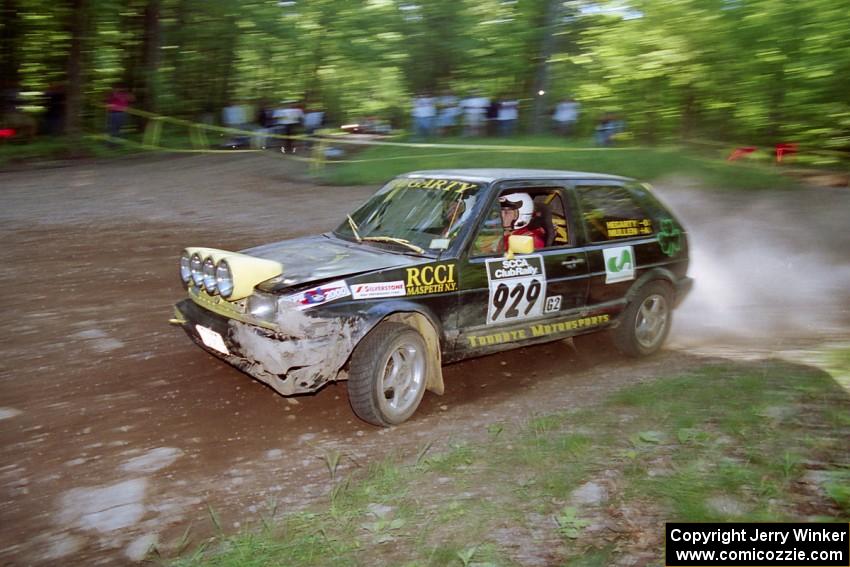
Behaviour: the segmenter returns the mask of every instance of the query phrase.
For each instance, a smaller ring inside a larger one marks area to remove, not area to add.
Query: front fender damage
[[[269,330],[232,319],[228,322],[229,330],[228,335],[236,345],[242,360],[237,366],[284,395],[313,392],[328,382],[339,378],[340,369],[344,366],[351,352],[364,332],[365,325],[361,319],[354,317],[340,317],[326,318],[308,315],[295,309],[284,308],[277,316],[275,323],[277,330]]]

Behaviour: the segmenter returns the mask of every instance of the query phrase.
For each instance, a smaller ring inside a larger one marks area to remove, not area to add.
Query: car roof
[[[421,170],[404,174],[400,177],[430,177],[453,178],[482,182],[490,182],[506,180],[547,179],[590,179],[620,181],[628,181],[632,179],[620,176],[586,172],[560,170],[538,169],[492,168],[472,169]]]

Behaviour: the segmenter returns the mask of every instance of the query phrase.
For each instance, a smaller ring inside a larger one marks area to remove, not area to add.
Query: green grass
[[[437,449],[428,444],[415,455],[390,457],[349,478],[327,480],[334,487],[329,504],[263,524],[264,528],[230,536],[220,534],[214,545],[181,557],[174,565],[523,565],[525,553],[533,553],[552,565],[608,565],[624,555],[661,558],[664,521],[781,521],[850,518],[850,452],[845,442],[850,434],[850,392],[833,377],[850,373],[850,349],[829,352],[830,371],[779,361],[711,363],[686,374],[669,376],[612,393],[605,402],[584,410],[535,415],[522,424],[494,423],[481,432],[482,442],[451,442]],[[602,485],[608,496],[595,504],[576,499],[576,489]],[[811,486],[809,463],[815,463],[822,485]],[[369,513],[378,503],[391,511],[382,518]]]
[[[82,158],[105,158],[125,155],[133,153],[132,149],[121,146],[113,147],[102,142],[86,138],[75,141],[65,137],[41,137],[30,143],[18,142],[0,144],[0,167],[21,163],[27,163]]]
[[[727,163],[724,158],[725,151],[698,152],[675,147],[594,148],[587,140],[569,141],[553,136],[519,136],[511,138],[439,138],[428,142],[452,145],[472,144],[491,147],[495,149],[480,149],[378,146],[370,147],[339,145],[352,153],[346,157],[354,162],[328,163],[316,174],[320,181],[337,185],[379,184],[396,175],[413,170],[426,169],[509,167],[522,168],[561,169],[623,175],[649,181],[660,180],[670,176],[680,176],[695,180],[708,187],[724,189],[790,189],[798,186],[794,179],[780,174],[781,169],[769,164],[753,162]],[[31,143],[7,143],[0,146],[0,165],[80,157],[106,158],[135,153],[148,153],[152,151],[138,147],[143,140],[142,132],[127,135],[128,144],[112,146],[93,138],[87,138],[75,143],[66,138],[39,138]],[[185,127],[166,124],[163,128],[158,144],[164,149],[190,150],[192,145]],[[208,131],[207,137],[212,149],[218,149],[228,136]],[[517,148],[497,149],[503,146],[533,147],[537,149],[524,150]]]
[[[321,176],[324,181],[338,185],[377,184],[401,173],[419,169],[476,168],[502,167],[560,169],[615,174],[651,181],[674,175],[692,177],[711,187],[737,189],[771,189],[796,187],[795,181],[778,173],[777,168],[770,165],[726,162],[720,153],[702,154],[677,148],[609,148],[598,150],[586,142],[568,142],[553,136],[523,136],[508,139],[488,138],[479,139],[453,138],[433,139],[434,143],[457,145],[466,144],[494,146],[534,146],[559,151],[539,150],[507,150],[422,148],[379,146],[353,152],[347,159],[365,161],[348,163],[328,163]],[[346,150],[359,147],[341,145]]]

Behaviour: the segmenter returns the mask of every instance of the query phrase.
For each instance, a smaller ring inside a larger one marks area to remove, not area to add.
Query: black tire
[[[420,333],[407,325],[393,322],[382,322],[357,345],[352,355],[348,383],[348,389],[350,405],[357,416],[369,423],[380,426],[396,425],[408,419],[417,409],[424,394],[429,368],[429,358],[426,344]],[[401,374],[409,371],[408,377]]]
[[[616,347],[625,355],[635,357],[647,356],[655,353],[660,349],[669,333],[672,322],[673,296],[670,286],[662,282],[655,281],[644,285],[630,302],[620,318],[620,325],[611,331],[611,337]]]

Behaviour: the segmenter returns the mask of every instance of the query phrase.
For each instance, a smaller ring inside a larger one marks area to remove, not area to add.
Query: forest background
[[[196,122],[232,103],[299,101],[323,109],[332,123],[373,115],[400,127],[409,126],[410,98],[420,93],[517,97],[521,100],[520,121],[525,131],[540,131],[556,102],[571,96],[581,103],[580,133],[591,133],[595,120],[608,111],[623,116],[637,141],[651,144],[681,138],[772,144],[791,141],[821,150],[850,150],[850,23],[846,3],[829,0],[645,0],[601,2],[578,0],[312,0],[308,1],[248,0],[3,0],[0,39],[0,79],[3,93],[16,92],[36,116],[43,111],[40,95],[52,88],[64,88],[65,130],[70,135],[102,129],[104,97],[115,84],[122,84],[135,95],[135,107]]]

